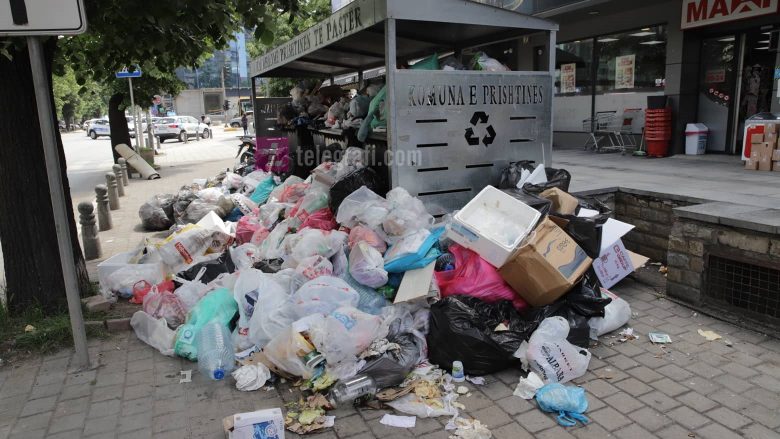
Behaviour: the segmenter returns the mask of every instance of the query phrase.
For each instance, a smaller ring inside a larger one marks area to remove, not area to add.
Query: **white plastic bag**
[[[192,281],[176,277],[176,281],[183,284],[173,292],[179,299],[186,312],[189,312],[197,303],[210,289],[204,283],[200,282],[200,279],[206,271],[206,267],[203,267]]]
[[[256,363],[258,364],[245,365],[232,372],[232,376],[236,381],[236,388],[241,391],[252,391],[257,390],[263,387],[271,376],[270,370],[263,363]]]
[[[336,180],[338,181],[348,174],[354,171],[366,167],[366,154],[365,150],[355,147],[348,147],[343,153],[342,158],[336,166]]]
[[[204,201],[211,204],[217,204],[220,198],[220,197],[230,195],[225,191],[216,187],[209,188],[198,191],[197,196]]]
[[[388,280],[388,273],[384,269],[384,260],[381,253],[365,241],[361,241],[356,245],[352,249],[349,256],[349,272],[354,279],[361,284],[373,288],[378,288],[386,284]]]
[[[156,319],[143,311],[137,311],[131,318],[130,325],[134,330],[136,335],[140,340],[156,349],[165,356],[174,356],[174,346],[176,331],[169,328],[164,318]]]
[[[293,280],[294,284],[293,288],[296,290],[305,283],[320,276],[333,276],[333,266],[328,258],[318,255],[305,258],[299,262],[295,269],[295,275]]]
[[[359,294],[345,282],[341,279],[329,276],[321,276],[306,283],[297,291],[291,296],[292,307],[292,311],[298,319],[315,314],[320,314],[325,315],[329,314],[338,308],[344,306],[356,307],[359,301]]]
[[[336,217],[336,221],[340,224],[346,227],[351,228],[360,223],[367,225],[375,229],[379,227],[387,216],[389,212],[389,205],[386,200],[369,189],[364,185],[344,199],[339,207]]]
[[[544,386],[544,383],[540,377],[534,372],[530,372],[527,377],[520,377],[519,381],[513,393],[514,396],[518,396],[527,400],[533,399],[536,394],[537,390]]]
[[[279,223],[263,241],[259,246],[258,257],[261,259],[276,259],[281,258],[284,254],[282,243],[288,231],[289,218]]]
[[[599,336],[609,333],[616,330],[626,324],[630,319],[632,314],[629,303],[606,289],[601,289],[602,296],[610,297],[612,300],[605,308],[605,317],[593,317],[588,320],[590,328],[590,339],[597,340]]]
[[[260,261],[258,254],[259,251],[257,246],[251,243],[246,243],[234,248],[232,247],[229,249],[231,258],[236,268],[236,271],[242,271],[247,269],[253,267],[255,263]]]
[[[309,331],[310,339],[331,366],[342,362],[356,361],[357,355],[369,347],[375,339],[387,337],[387,328],[383,324],[383,317],[365,313],[353,307],[346,306],[338,308],[326,316],[313,319],[309,324]]]
[[[263,282],[263,287],[258,289],[257,303],[261,303],[262,307],[253,309],[249,321],[249,340],[257,346],[262,348],[271,340],[286,329],[295,319],[291,313],[289,299],[289,290],[286,290],[275,281]]]
[[[155,318],[163,318],[171,328],[176,328],[184,323],[187,315],[187,312],[176,295],[169,292],[159,292],[155,285],[150,292],[144,296],[143,303],[143,311]]]
[[[240,272],[233,288],[233,292],[234,298],[238,305],[239,313],[239,319],[233,334],[233,339],[234,345],[240,350],[248,349],[254,345],[249,335],[250,320],[254,312],[261,290],[272,288],[282,289],[274,281],[272,277],[256,269],[250,268]]]
[[[413,393],[408,394],[393,401],[387,402],[385,404],[400,412],[422,418],[438,417],[443,416],[453,417],[458,415],[458,409],[451,404],[458,396],[455,392],[444,395],[441,399],[442,406],[438,407],[426,404],[420,397]]]
[[[391,204],[391,209],[389,213],[382,223],[383,229],[387,236],[388,242],[394,242],[400,238],[421,229],[428,228],[434,224],[434,220],[433,216],[429,214],[423,204],[419,199],[412,196],[402,187],[398,187],[387,193],[387,201]]]
[[[224,180],[223,181],[223,185],[230,189],[240,189],[243,184],[243,177],[237,174],[231,172],[227,172]]]
[[[294,376],[299,376],[309,380],[313,375],[313,370],[307,366],[302,360],[302,356],[314,350],[314,346],[309,343],[295,328],[298,326],[304,327],[308,326],[299,320],[289,326],[275,337],[263,348],[263,352],[268,360],[280,369]]]
[[[592,354],[586,349],[575,346],[566,340],[569,332],[569,324],[565,318],[558,316],[544,319],[537,329],[530,337],[526,354],[531,369],[538,374],[547,383],[559,382],[564,383],[581,376],[585,374]]]

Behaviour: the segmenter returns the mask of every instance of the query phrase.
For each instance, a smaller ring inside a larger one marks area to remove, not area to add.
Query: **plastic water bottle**
[[[446,252],[448,253],[444,253],[437,258],[435,265],[435,271],[439,272],[446,271],[450,271],[455,269],[455,258],[453,254]]]
[[[198,365],[201,373],[214,380],[221,380],[230,372],[234,369],[235,363],[235,353],[232,342],[231,335],[227,328],[218,322],[212,321],[203,326],[197,336]]]
[[[358,375],[354,377],[346,380],[341,380],[335,384],[329,393],[328,400],[334,408],[344,404],[351,404],[356,400],[364,396],[373,395],[379,390],[374,379],[367,375]]]

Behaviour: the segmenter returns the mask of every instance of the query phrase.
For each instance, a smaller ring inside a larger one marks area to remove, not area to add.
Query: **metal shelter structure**
[[[326,19],[252,61],[250,67],[254,94],[256,79],[264,77],[313,78],[332,79],[336,76],[356,73],[362,86],[364,71],[385,66],[387,131],[384,169],[391,187],[402,186],[425,203],[431,213],[442,214],[461,207],[486,185],[498,183],[501,170],[512,161],[529,160],[550,165],[552,146],[552,104],[555,64],[556,23],[467,0],[356,0]],[[406,69],[415,60],[435,54],[454,54],[457,58],[489,45],[524,41],[541,35],[547,61],[535,70],[499,72],[483,71],[438,71]]]

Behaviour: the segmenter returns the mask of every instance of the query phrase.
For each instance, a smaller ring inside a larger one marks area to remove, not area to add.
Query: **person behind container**
[[[248,130],[248,119],[246,113],[244,113],[241,118],[241,124],[244,132],[244,136],[248,136],[249,135]]]

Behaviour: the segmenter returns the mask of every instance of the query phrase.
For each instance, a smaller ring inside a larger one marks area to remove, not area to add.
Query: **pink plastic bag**
[[[358,225],[350,230],[348,245],[351,250],[358,242],[364,241],[383,254],[387,251],[387,244],[375,231],[368,227],[362,225]]]
[[[155,286],[144,298],[143,303],[143,311],[155,318],[164,318],[170,327],[175,328],[184,323],[186,316],[185,310],[178,297],[174,294],[170,292],[158,292]]]
[[[256,231],[261,228],[261,227],[256,216],[250,215],[245,215],[239,219],[236,228],[236,240],[239,245],[250,242]]]
[[[526,309],[529,305],[514,292],[510,286],[503,280],[495,268],[476,253],[457,244],[453,244],[448,248],[455,258],[455,269],[450,271],[435,272],[435,276],[441,292],[442,297],[454,295],[468,295],[490,303],[502,300],[510,300],[518,311]]]
[[[279,202],[284,203],[296,203],[297,201],[305,196],[306,192],[309,188],[309,184],[305,183],[295,183],[285,187],[279,197]]]
[[[313,213],[304,220],[300,228],[300,229],[309,228],[314,228],[327,231],[334,230],[338,227],[332,212],[329,208],[323,208]]]

